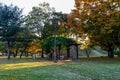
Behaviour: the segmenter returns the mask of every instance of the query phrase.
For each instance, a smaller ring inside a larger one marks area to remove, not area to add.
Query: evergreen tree
[[[11,5],[9,6],[2,4],[0,4],[0,40],[4,42],[6,42],[8,51],[8,59],[10,59],[10,43],[11,41],[15,41],[16,37],[15,39],[15,35],[17,34],[17,31],[18,33],[20,28],[22,21],[23,23],[23,19],[22,10],[20,9],[16,6]]]

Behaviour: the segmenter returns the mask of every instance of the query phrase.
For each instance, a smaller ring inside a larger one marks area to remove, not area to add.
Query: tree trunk
[[[14,52],[13,57],[14,55],[14,59],[16,57],[18,53],[18,49],[17,48]]]
[[[21,59],[24,52],[22,51],[20,55],[20,59]]]
[[[20,60],[27,47],[26,45],[25,47],[21,53],[20,56]]]
[[[77,60],[79,55],[78,54],[78,45],[76,45],[76,56]]]
[[[28,52],[25,52],[25,57],[28,57],[29,56]]]
[[[61,45],[59,45],[58,48],[58,58],[60,61],[60,55]]]
[[[89,57],[89,53],[86,49],[85,51],[87,56],[88,59]]]
[[[2,51],[2,56],[4,56],[4,53]]]
[[[120,43],[118,47],[119,49],[118,59],[119,57],[120,59]]]
[[[49,56],[50,60],[52,60],[52,56],[53,56],[51,52]]]
[[[32,54],[32,57],[35,62],[36,59],[36,54]]]
[[[44,50],[42,49],[41,59],[42,58],[44,58]]]
[[[114,58],[114,54],[112,49],[111,48],[108,52],[108,57],[110,58]]]
[[[10,60],[10,43],[11,42],[7,41],[7,51],[8,55],[7,53],[8,57],[8,60]]]
[[[70,56],[70,47],[68,45],[67,50],[67,58],[71,57]]]

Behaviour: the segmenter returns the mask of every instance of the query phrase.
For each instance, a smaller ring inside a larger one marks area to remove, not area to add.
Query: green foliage
[[[16,40],[16,37],[15,37],[18,32],[19,32],[20,28],[21,25],[24,20],[23,18],[22,11],[21,9],[20,9],[16,6],[11,5],[9,6],[1,4],[0,5],[0,41],[1,41],[5,42],[6,40],[7,45],[8,55],[8,59],[10,59],[10,46],[11,42]]]
[[[45,22],[45,24],[41,31],[41,37],[42,39],[46,39],[48,37],[53,35],[54,31],[54,26],[50,25],[51,24],[47,22],[46,24]],[[58,28],[58,27],[57,26],[57,28]]]
[[[73,39],[69,38],[61,37],[56,37],[56,45],[59,46],[59,45],[65,47],[73,44],[77,44],[76,43]],[[41,44],[43,49],[45,50],[49,50],[54,48],[54,37],[49,37],[43,41],[42,44]]]
[[[56,35],[57,35],[61,36],[59,35],[64,36],[66,34],[68,29],[65,27],[63,26],[65,25],[63,25],[66,20],[67,22],[67,15],[62,13],[63,12],[53,12],[51,17],[53,17],[58,20],[55,21],[57,21],[54,25],[53,18],[52,18],[47,22],[44,23],[44,26],[41,30],[41,38],[44,39],[46,38],[54,35],[55,29],[56,27]],[[52,24],[49,23],[52,22]]]
[[[114,53],[115,55],[119,55],[119,51],[115,51]]]
[[[5,44],[6,43],[0,42],[0,52],[7,52],[7,50]]]
[[[39,6],[37,6],[33,7],[31,13],[30,11],[26,18],[26,24],[30,31],[36,34],[40,37],[41,37],[41,31],[43,28],[45,23],[49,21],[53,12],[54,12],[54,9],[50,7],[49,3],[44,2],[44,3],[39,4]]]
[[[21,42],[30,42],[34,39],[38,38],[35,34],[31,33],[28,28],[24,26],[25,27],[22,27],[20,31],[19,30],[19,34],[18,32],[16,36],[16,41]]]
[[[48,3],[44,2],[40,4],[38,5],[40,6],[37,6],[33,7],[31,12],[26,16],[26,25],[29,29],[31,32],[36,34],[42,39],[47,39],[45,38],[49,37],[53,35],[55,28],[54,30],[54,26],[56,26],[56,29],[57,35],[62,35],[67,31],[65,27],[61,26],[65,20],[66,22],[67,20],[67,15],[62,13],[63,12],[55,12],[55,9],[51,7],[50,6]],[[50,24],[51,21],[52,23],[53,17],[56,18],[58,18],[61,23],[61,25],[56,24],[58,23],[54,24]]]
[[[15,50],[26,52],[27,50],[28,47],[29,49],[31,42],[32,44],[33,40],[37,40],[38,38],[36,35],[31,33],[27,27],[22,27],[19,33],[17,33],[16,37],[16,41],[14,42],[12,42],[11,46],[12,44],[12,49],[17,49]]]
[[[15,37],[14,37],[19,30],[20,27],[22,22],[23,22],[22,10],[20,9],[16,6],[11,5],[9,6],[1,4],[0,5],[0,37],[1,35],[0,40],[3,41],[14,41],[15,39]]]
[[[114,51],[114,55],[119,55],[119,49],[117,47]]]

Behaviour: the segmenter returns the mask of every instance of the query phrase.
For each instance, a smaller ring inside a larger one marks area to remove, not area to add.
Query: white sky
[[[23,10],[23,14],[26,14],[31,11],[33,6],[38,6],[39,3],[43,3],[44,1],[49,3],[51,7],[55,7],[55,10],[59,12],[62,11],[64,13],[68,13],[72,10],[70,9],[74,9],[74,0],[0,0],[0,3],[3,3],[9,5],[11,4],[16,5],[20,8],[21,8],[25,9]]]

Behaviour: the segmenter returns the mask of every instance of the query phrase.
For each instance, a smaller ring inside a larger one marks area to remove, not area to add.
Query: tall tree
[[[63,22],[63,21],[67,21],[67,14],[63,14],[62,12],[56,12],[54,8],[50,7],[50,5],[48,3],[44,2],[40,4],[38,5],[40,6],[37,6],[33,7],[31,12],[27,15],[26,20],[26,24],[27,26],[31,31],[32,32],[36,34],[41,38],[44,39],[48,37],[53,35],[54,31],[54,26],[50,24],[50,21],[54,18],[52,17],[59,18],[59,20]],[[59,26],[61,27],[56,27],[57,29],[58,34],[62,34],[64,32],[65,34],[66,30],[65,27]]]
[[[85,0],[87,1],[79,0],[75,0],[75,5],[76,9],[72,11],[70,15],[69,16],[69,22],[68,22],[71,27],[72,30],[76,32],[81,36],[83,36],[85,34],[88,36],[92,45],[98,45],[102,47],[104,49],[108,51],[108,55],[109,57],[113,57],[114,56],[113,52],[116,45],[115,41],[116,42],[119,43],[119,37],[120,22],[119,18],[120,20],[120,8],[119,4],[120,4],[117,0],[116,1],[110,0]]]
[[[56,26],[56,35],[61,36],[65,36],[67,33],[67,27],[63,27],[65,26],[64,23],[67,22],[67,14],[63,14],[62,12],[53,12],[50,20],[49,21],[48,23],[47,21],[41,31],[41,36],[44,40],[46,38],[54,35],[54,30]],[[53,18],[57,20],[57,22],[58,23],[54,24],[53,20],[54,22]]]
[[[9,6],[2,4],[0,4],[0,40],[6,42],[8,50],[8,59],[10,59],[10,42],[15,40],[15,36],[17,32],[18,32],[22,22],[23,22],[22,10],[20,9],[16,6],[11,5]]]
[[[45,23],[49,21],[53,12],[54,12],[54,8],[51,8],[49,4],[45,2],[42,3],[38,5],[40,6],[37,6],[33,7],[31,13],[30,11],[26,18],[26,24],[31,31],[36,34],[40,37],[41,37],[41,31],[43,28],[45,24]]]

